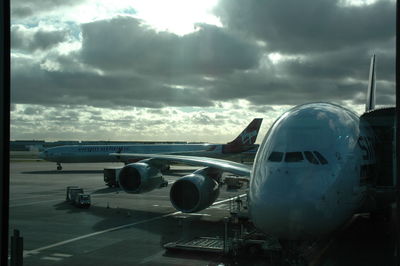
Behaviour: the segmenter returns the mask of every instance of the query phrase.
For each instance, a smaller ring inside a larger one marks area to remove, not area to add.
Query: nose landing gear
[[[63,170],[62,169],[61,163],[57,163],[57,170],[59,171]]]

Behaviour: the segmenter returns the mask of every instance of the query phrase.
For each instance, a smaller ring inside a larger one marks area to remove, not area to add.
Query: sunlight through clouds
[[[192,0],[173,0],[169,1],[155,0],[142,1],[130,1],[137,12],[137,17],[142,19],[159,31],[167,31],[182,35],[192,32],[196,30],[195,23],[204,23],[221,26],[219,19],[214,15],[212,14],[212,10],[218,2],[217,0],[206,0],[202,1]]]
[[[226,142],[254,117],[264,118],[261,137],[276,118],[294,105],[318,101],[338,103],[360,114],[365,100],[370,55],[377,54],[377,106],[394,105],[395,55],[395,8],[393,0],[358,1],[342,0],[322,1],[310,0],[297,7],[286,1],[195,0],[131,0],[99,0],[54,1],[12,0],[11,12],[11,139],[82,140],[150,140]]]

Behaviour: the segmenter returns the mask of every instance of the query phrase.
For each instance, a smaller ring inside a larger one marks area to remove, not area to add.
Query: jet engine
[[[219,194],[219,185],[217,181],[206,174],[207,172],[202,169],[183,177],[175,182],[171,188],[170,193],[170,199],[172,204],[176,209],[185,213],[189,213],[196,212],[200,211],[210,206],[217,198]]]
[[[119,177],[119,184],[125,192],[129,193],[138,194],[148,192],[160,187],[165,186],[166,181],[163,178],[161,173],[159,169],[155,167],[151,167],[149,164],[141,162],[143,163],[134,163],[127,165],[120,170]]]

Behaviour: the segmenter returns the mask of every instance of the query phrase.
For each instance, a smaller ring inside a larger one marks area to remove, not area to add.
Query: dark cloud
[[[214,85],[220,89],[213,90],[212,96],[219,99],[244,97],[255,104],[297,104],[309,101],[333,101],[340,102],[353,99],[355,103],[360,103],[359,94],[365,94],[369,68],[369,59],[373,53],[377,55],[377,77],[380,82],[377,87],[379,96],[376,100],[382,104],[394,104],[395,54],[395,1],[379,1],[371,5],[353,6],[341,6],[338,1],[325,0],[321,1],[309,0],[300,2],[292,0],[246,1],[228,1],[222,0],[215,12],[220,17],[222,22],[229,30],[238,32],[265,43],[267,53],[279,53],[283,54],[283,60],[267,68],[263,77],[261,73],[244,73],[219,80],[219,84]],[[384,84],[384,89],[378,86]]]
[[[377,79],[394,81],[395,77],[395,41],[394,38],[384,44],[392,47],[378,46],[380,47],[366,47],[360,46],[343,50],[332,51],[323,53],[317,53],[290,60],[284,60],[277,65],[277,71],[292,79],[296,79],[301,78],[311,80],[333,80],[353,79],[362,81],[367,79],[369,72],[369,60],[374,53],[377,59],[376,63],[378,71]]]
[[[342,6],[339,0],[305,0],[300,2],[295,0],[273,0],[263,1],[253,0],[247,1],[233,0],[222,0],[215,11],[225,26],[248,34],[248,35],[266,42],[269,50],[293,54],[329,51],[363,45],[367,42],[371,45],[375,45],[392,38],[395,32],[395,1],[378,1],[372,5],[352,6]]]
[[[72,1],[56,0],[13,0],[10,2],[11,6],[11,16],[18,18],[23,18],[54,10],[58,10],[62,8],[76,6],[86,2],[86,0],[76,0]]]
[[[252,73],[246,72],[233,74],[213,81],[207,91],[208,98],[221,101],[241,99],[246,99],[255,105],[294,105],[306,102],[313,102],[320,101],[340,103],[349,100],[354,100],[359,103],[357,96],[366,94],[370,63],[369,58],[364,58],[364,62],[360,63],[358,71],[356,66],[347,73],[335,74],[333,70],[340,67],[336,65],[329,65],[332,75],[316,68],[316,71],[307,73],[307,69],[299,68],[297,73],[293,70],[276,70],[276,72],[270,73],[266,70]],[[390,79],[386,81],[381,79],[377,83],[377,95],[383,96],[377,98],[377,104],[394,104],[394,80]],[[361,73],[353,76],[353,72]],[[363,97],[362,103],[366,103]],[[287,65],[293,67],[289,62]],[[278,75],[282,72],[282,76]]]
[[[13,50],[20,50],[33,52],[37,50],[45,50],[53,47],[66,40],[68,35],[68,31],[64,30],[56,31],[30,30],[18,25],[13,25],[11,28],[11,46]]]
[[[81,55],[84,62],[104,70],[131,69],[137,72],[155,75],[179,75],[192,73],[213,75],[257,67],[259,58],[259,51],[256,46],[218,27],[204,24],[197,25],[199,30],[188,35],[180,36],[167,32],[158,32],[144,25],[138,20],[131,17],[117,17],[110,20],[98,21],[82,25],[82,48]]]
[[[148,107],[179,106],[212,106],[212,101],[208,98],[203,96],[201,91],[188,88],[174,88],[149,79],[132,75],[127,77],[115,76],[111,75],[105,76],[92,72],[73,72],[51,71],[41,68],[40,63],[30,64],[29,60],[14,58],[12,63],[11,86],[11,101],[17,103],[57,104],[88,105],[106,107],[125,106]]]
[[[12,69],[12,100],[19,103],[34,103],[85,104],[104,107],[121,106],[129,106],[158,108],[166,106],[213,106],[213,100],[208,97],[212,88],[204,79],[204,75],[212,76],[228,74],[238,70],[258,67],[259,51],[255,45],[241,40],[217,27],[203,24],[199,25],[199,31],[182,37],[166,32],[157,32],[143,25],[136,19],[129,17],[118,17],[111,20],[104,20],[82,25],[82,50],[65,56],[50,55],[39,62],[20,58],[13,58]],[[29,45],[15,44],[16,47],[36,47],[31,42]],[[102,70],[102,74],[92,71],[93,67]]]
[[[60,104],[83,105],[112,108],[145,107],[154,108],[155,114],[159,108],[170,106],[192,106],[207,107],[214,106],[217,101],[234,101],[245,98],[254,106],[262,106],[261,111],[268,111],[267,105],[290,105],[313,101],[324,101],[364,103],[370,58],[373,53],[377,54],[378,104],[394,104],[394,24],[394,2],[380,1],[370,5],[355,7],[340,6],[337,1],[326,1],[306,0],[300,4],[295,1],[236,1],[222,1],[216,12],[226,27],[222,28],[198,23],[196,32],[181,36],[168,32],[156,31],[135,18],[118,16],[112,19],[97,21],[81,25],[82,35],[82,49],[60,56],[53,51],[41,59],[12,57],[12,99],[13,103]],[[31,38],[24,38],[26,32],[17,26],[13,26],[13,48],[30,51],[47,49],[64,40],[69,33],[64,31],[44,32],[39,30],[31,31]],[[280,52],[283,56],[281,61],[273,62],[267,55],[272,52]],[[208,123],[207,117],[197,117],[197,123]],[[265,42],[264,47],[258,41]],[[92,114],[97,117],[101,114]]]

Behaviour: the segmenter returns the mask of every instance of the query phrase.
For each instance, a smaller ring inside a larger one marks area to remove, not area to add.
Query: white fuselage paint
[[[156,154],[161,153],[165,154],[172,153],[178,155],[191,155],[211,157],[223,157],[222,148],[222,144],[147,144],[143,145],[137,144],[139,145],[69,145],[50,148],[40,154],[40,158],[49,161],[60,163],[83,163],[106,162],[119,162],[124,161],[117,157],[109,154],[113,153],[129,153],[152,154]],[[255,150],[253,150],[253,155],[255,154]]]
[[[337,105],[325,103],[312,103],[298,106],[283,114],[271,127],[259,148],[252,170],[248,199],[250,216],[255,225],[264,232],[284,239],[310,239],[326,234],[337,228],[351,218],[354,213],[361,207],[366,195],[366,183],[361,180],[363,166],[372,164],[376,161],[370,144],[373,140],[373,136],[368,126],[363,124],[357,115],[350,111]],[[314,150],[323,156],[321,160],[317,157]]]

